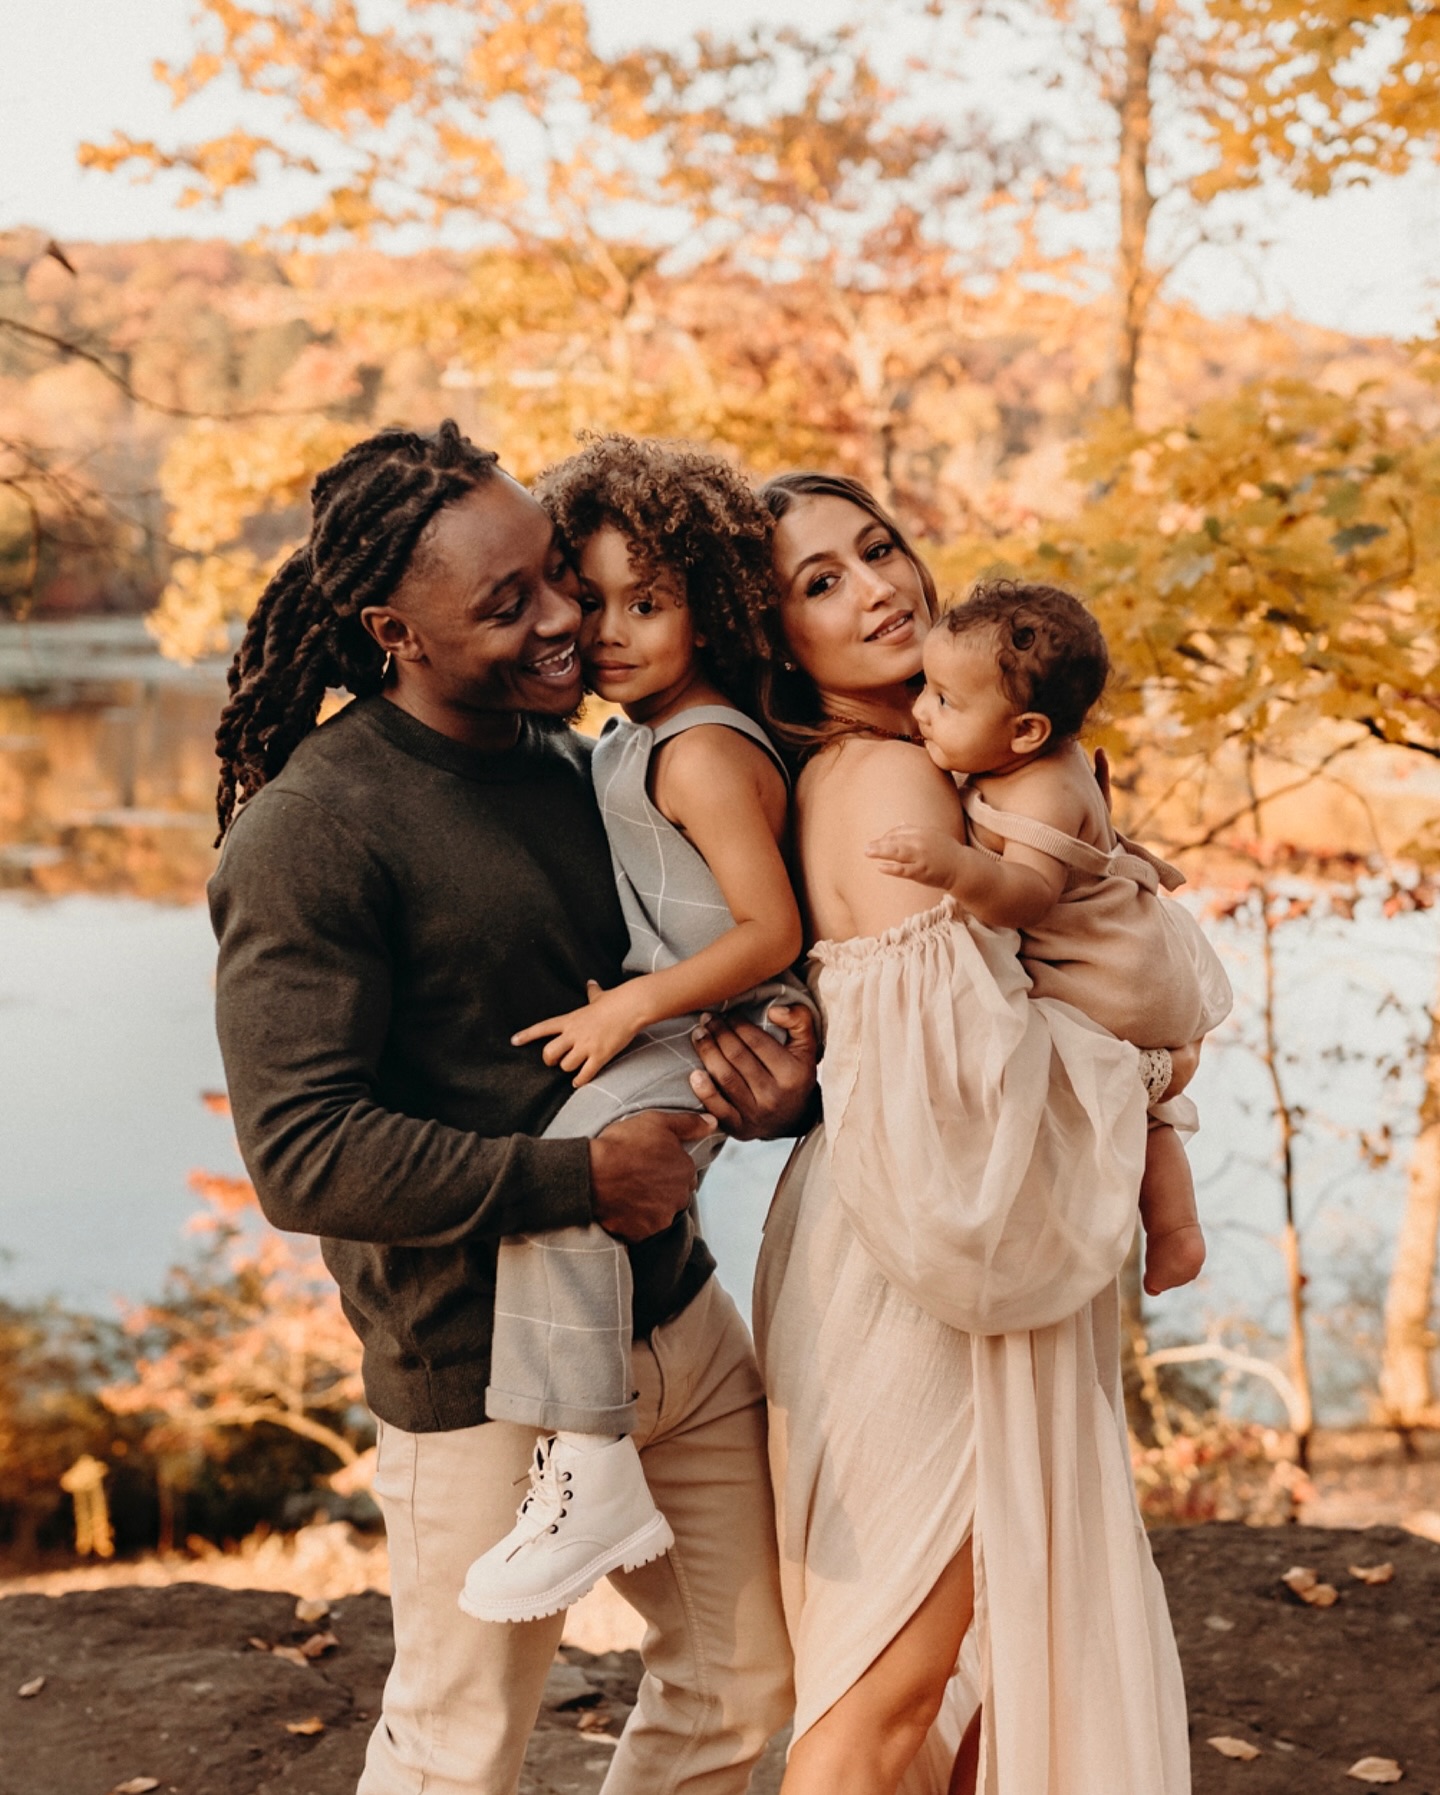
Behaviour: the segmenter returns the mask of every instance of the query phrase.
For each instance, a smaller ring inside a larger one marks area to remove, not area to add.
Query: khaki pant
[[[781,1611],[761,1387],[748,1336],[731,1300],[712,1277],[688,1308],[633,1350],[638,1419],[635,1434],[652,1492],[676,1534],[671,1553],[613,1581],[647,1621],[639,1699],[604,1783],[604,1795],[740,1795],[768,1738],[788,1719],[792,1703],[788,1645]],[[418,1435],[382,1425],[375,1485],[389,1540],[396,1655],[357,1795],[513,1795],[564,1616],[523,1624],[480,1623],[460,1613],[456,1601],[468,1564],[510,1530],[534,1443],[534,1429],[491,1421],[469,1429]]]

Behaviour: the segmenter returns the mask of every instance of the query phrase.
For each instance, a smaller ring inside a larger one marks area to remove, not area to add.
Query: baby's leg
[[[1140,1213],[1146,1236],[1144,1290],[1152,1296],[1185,1284],[1197,1277],[1205,1261],[1205,1242],[1198,1219],[1193,1178],[1185,1150],[1173,1126],[1152,1122],[1148,1133],[1145,1168],[1140,1191]]]

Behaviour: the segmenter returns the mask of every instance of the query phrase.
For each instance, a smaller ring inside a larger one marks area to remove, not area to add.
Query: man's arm
[[[283,1229],[382,1244],[439,1246],[466,1237],[501,1235],[599,1222],[632,1239],[660,1229],[689,1198],[694,1170],[671,1125],[658,1132],[639,1117],[608,1131],[606,1144],[512,1135],[488,1137],[386,1108],[376,1098],[377,1072],[391,1020],[391,965],[386,933],[396,899],[385,872],[322,808],[294,794],[274,792],[239,816],[209,891],[219,947],[217,1022],[239,1142],[266,1217]]]

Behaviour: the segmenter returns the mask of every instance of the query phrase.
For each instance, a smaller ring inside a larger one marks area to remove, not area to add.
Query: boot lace
[[[568,1474],[558,1472],[553,1462],[554,1439],[538,1441],[528,1473],[528,1489],[517,1512],[514,1546],[507,1555],[507,1563],[523,1548],[545,1534],[558,1532],[560,1522],[568,1512],[566,1505],[570,1495]]]

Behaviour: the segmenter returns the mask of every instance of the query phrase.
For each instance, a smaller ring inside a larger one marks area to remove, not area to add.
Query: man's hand
[[[877,862],[880,871],[891,876],[905,878],[937,890],[951,890],[961,875],[964,863],[961,847],[954,838],[938,828],[913,825],[898,825],[868,843],[865,850],[866,856]]]
[[[691,1074],[690,1085],[709,1112],[732,1137],[740,1139],[771,1139],[795,1133],[806,1114],[815,1084],[817,1044],[814,1015],[804,1004],[774,1006],[767,1012],[769,1020],[786,1031],[787,1037],[782,1043],[757,1026],[718,1015],[706,1019],[690,1036],[705,1069]]]
[[[537,1023],[513,1035],[510,1043],[518,1047],[552,1036],[542,1054],[545,1063],[576,1074],[573,1083],[577,1089],[592,1080],[615,1056],[629,1046],[642,1027],[634,997],[633,983],[622,984],[606,992],[594,979],[587,982],[587,1006]]]
[[[626,1241],[640,1241],[663,1231],[689,1203],[699,1182],[696,1168],[682,1143],[701,1140],[714,1132],[717,1124],[711,1116],[676,1112],[647,1111],[612,1124],[589,1143],[593,1214],[597,1223],[608,1232]]]

